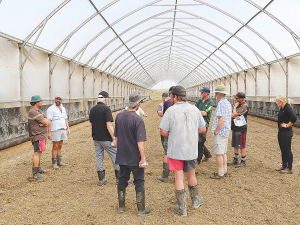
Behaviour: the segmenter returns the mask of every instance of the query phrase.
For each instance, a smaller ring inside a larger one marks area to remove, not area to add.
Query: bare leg
[[[33,159],[33,167],[39,167],[40,163],[40,159],[41,155],[42,152],[34,152]]]
[[[168,163],[168,159],[166,155],[165,154],[163,161],[163,163]]]
[[[191,186],[196,186],[197,184],[197,180],[195,174],[195,169],[188,172],[185,172],[186,175],[188,180],[188,185]]]
[[[172,171],[174,172],[175,186],[175,190],[180,190],[184,189],[183,181],[184,177],[184,175],[183,170],[179,170],[181,171]]]

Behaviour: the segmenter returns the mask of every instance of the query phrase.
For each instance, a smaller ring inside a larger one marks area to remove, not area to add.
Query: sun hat
[[[214,93],[217,93],[226,94],[224,95],[229,94],[229,93],[225,91],[226,87],[223,85],[217,85],[215,89]]]
[[[237,94],[232,97],[236,98],[245,98],[245,93],[241,92],[238,92]]]
[[[208,87],[204,87],[198,91],[202,92],[201,93],[203,92],[210,93],[210,89]]]
[[[33,103],[42,101],[42,97],[41,99],[40,95],[35,95],[31,97],[31,101],[29,101]]]
[[[184,87],[180,85],[176,85],[178,86],[174,86],[172,91],[172,95],[181,96],[185,97],[186,95],[186,91]]]
[[[145,99],[144,96],[143,98],[139,92],[134,92],[130,94],[129,97],[129,108],[133,108],[139,103]]]

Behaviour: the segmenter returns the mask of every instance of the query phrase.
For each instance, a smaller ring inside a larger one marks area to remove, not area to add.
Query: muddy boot
[[[167,182],[169,173],[168,164],[169,163],[163,163],[163,173],[162,175],[157,177],[157,179],[163,182]]]
[[[245,167],[246,165],[246,157],[242,157],[241,162],[237,165],[235,166],[238,167]]]
[[[118,189],[118,196],[119,204],[118,213],[124,213],[125,207],[125,194],[126,194],[125,190],[123,191],[119,191]]]
[[[238,159],[239,155],[237,154],[235,154],[233,161],[227,163],[227,165],[237,165],[238,163]]]
[[[39,173],[48,173],[48,170],[44,170],[40,168],[42,167],[39,167]]]
[[[59,169],[59,167],[57,165],[57,161],[56,157],[52,157],[52,165],[53,169]]]
[[[194,186],[188,186],[190,194],[190,196],[192,200],[192,208],[195,209],[199,208],[204,202],[204,198],[200,196],[199,198],[198,193],[198,185]]]
[[[97,171],[99,180],[99,186],[103,186],[103,185],[107,184],[107,179],[105,179],[105,170],[103,171]]]
[[[48,177],[43,177],[39,172],[39,167],[33,167],[32,170],[33,175],[33,179],[44,179]]]
[[[185,189],[181,189],[183,190],[175,190],[176,197],[177,199],[177,203],[179,203],[174,206],[174,211],[179,214],[183,216],[187,216],[187,197]]]
[[[60,155],[58,156],[57,157],[57,165],[60,166],[68,166],[68,164],[63,163],[62,160],[62,156]]]
[[[48,170],[45,170],[41,169],[40,164],[39,167],[39,173],[48,173]]]
[[[141,191],[143,192],[136,192],[136,199],[138,210],[138,215],[141,216],[142,216],[149,213],[150,212],[150,208],[149,207],[145,207],[145,191]]]

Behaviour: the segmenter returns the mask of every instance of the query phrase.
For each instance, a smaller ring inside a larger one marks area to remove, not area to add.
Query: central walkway
[[[283,175],[274,171],[280,162],[280,152],[277,141],[277,123],[249,116],[248,120],[247,149],[247,167],[243,168],[228,167],[229,177],[222,181],[211,180],[209,177],[217,168],[216,160],[214,155],[208,162],[202,162],[197,169],[197,178],[199,186],[199,195],[204,197],[204,205],[197,210],[192,210],[190,198],[188,201],[188,218],[183,218],[173,213],[173,207],[175,203],[174,182],[172,173],[167,183],[160,182],[156,178],[162,171],[163,150],[160,140],[159,119],[156,112],[157,106],[161,101],[149,101],[142,104],[142,108],[150,115],[144,118],[147,132],[146,153],[148,165],[145,171],[146,189],[146,205],[151,208],[151,213],[143,217],[137,217],[134,185],[130,185],[126,190],[126,204],[125,213],[120,216],[117,212],[117,188],[115,183],[114,170],[107,153],[104,160],[108,182],[105,186],[99,187],[95,164],[95,156],[89,121],[71,127],[71,134],[63,146],[64,160],[70,165],[57,171],[51,170],[51,149],[52,143],[48,140],[46,152],[42,154],[41,164],[45,169],[49,169],[48,178],[43,182],[28,182],[27,178],[31,176],[31,169],[33,149],[30,141],[10,149],[1,151],[0,172],[0,189],[8,191],[6,195],[0,196],[0,206],[7,211],[0,214],[0,224],[135,224],[239,224],[243,223],[248,224],[277,224],[282,223],[297,224],[300,219],[300,210],[299,197],[300,193],[299,162],[300,130],[295,127],[292,145],[292,150],[294,154],[294,174]],[[213,153],[210,129],[208,133],[207,146]],[[233,158],[233,150],[229,145],[228,152],[228,159]],[[113,112],[114,119],[118,112]],[[185,185],[187,190],[187,181]]]

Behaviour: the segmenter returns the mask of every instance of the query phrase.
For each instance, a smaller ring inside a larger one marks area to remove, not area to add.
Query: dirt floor
[[[243,168],[228,167],[229,175],[225,180],[213,180],[209,178],[217,168],[215,156],[206,162],[202,162],[196,170],[199,187],[199,194],[204,197],[205,204],[195,211],[191,207],[191,201],[188,197],[188,217],[181,217],[173,212],[173,207],[176,202],[174,190],[174,179],[172,174],[166,184],[155,179],[162,171],[163,150],[160,140],[159,120],[156,111],[157,106],[161,101],[150,101],[142,104],[142,108],[149,113],[149,117],[144,117],[147,131],[146,154],[149,165],[145,171],[146,203],[151,209],[150,214],[142,217],[137,216],[134,185],[128,186],[126,196],[126,206],[125,213],[120,216],[117,212],[117,189],[115,181],[113,166],[107,154],[105,156],[106,175],[109,183],[103,187],[98,186],[98,180],[95,165],[95,156],[89,121],[71,127],[71,134],[63,146],[63,160],[70,165],[57,171],[51,170],[51,141],[47,141],[47,150],[42,155],[41,165],[45,169],[50,170],[45,181],[28,182],[27,178],[31,176],[31,170],[33,150],[30,141],[9,149],[1,151],[0,174],[0,190],[6,190],[6,194],[0,196],[0,207],[6,210],[0,214],[0,224],[284,224],[300,224],[300,180],[299,161],[300,129],[294,127],[294,135],[292,147],[294,158],[293,174],[283,175],[273,170],[280,165],[281,157],[277,139],[277,123],[249,116],[248,122],[247,151],[247,167]],[[207,146],[212,152],[212,144],[211,135],[208,135]],[[231,162],[234,152],[229,145],[228,158]],[[114,112],[114,118],[118,112]],[[187,190],[187,181],[185,185]]]

